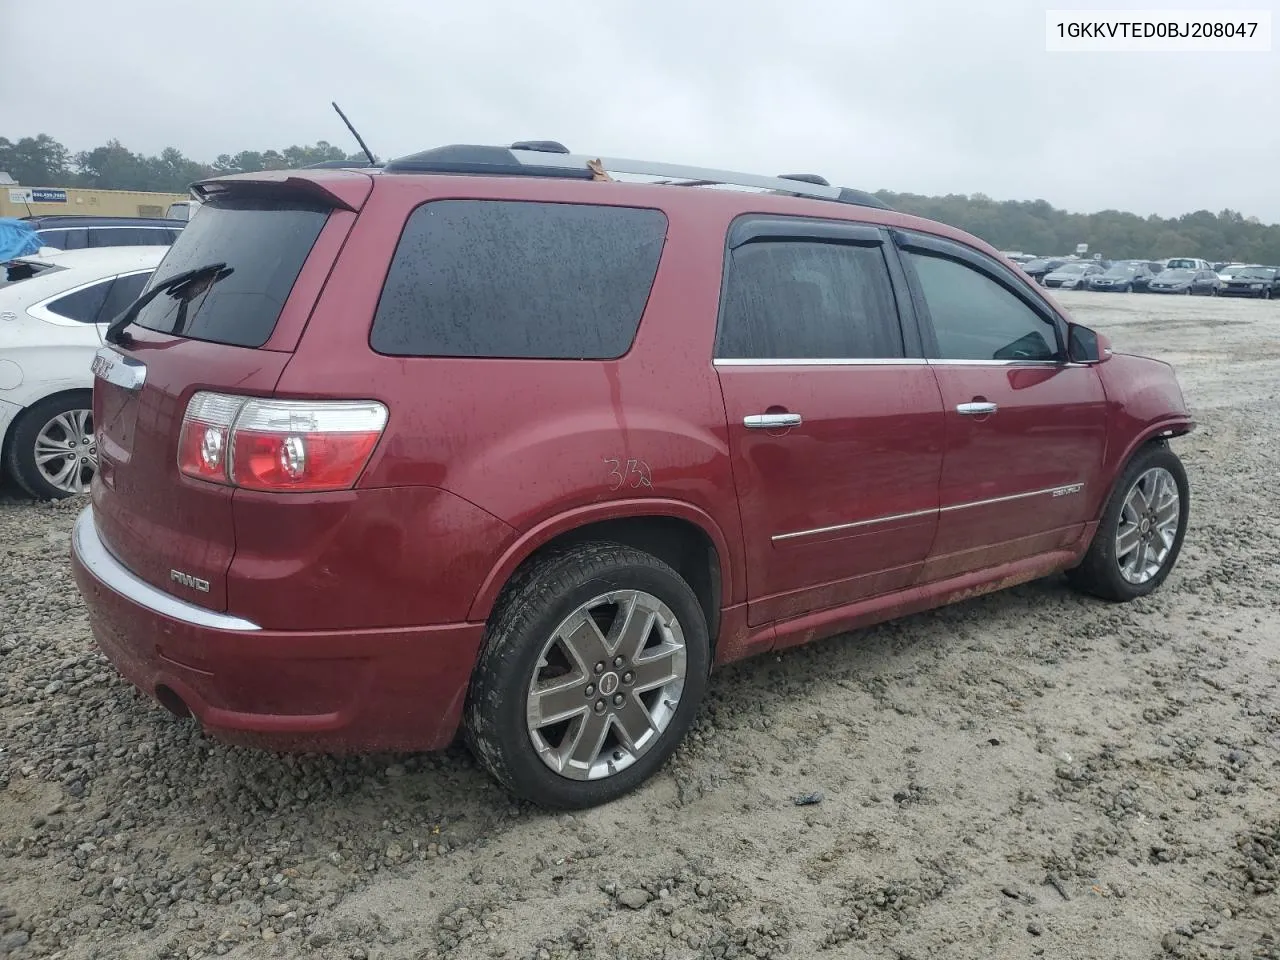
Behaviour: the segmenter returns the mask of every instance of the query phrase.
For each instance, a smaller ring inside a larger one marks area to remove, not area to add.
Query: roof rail
[[[797,173],[795,174],[782,174],[778,176],[781,179],[793,180],[826,186],[830,186],[829,180],[817,174],[805,173]]]
[[[364,160],[327,160],[304,165],[303,169],[363,169],[380,167],[381,164]]]
[[[447,145],[392,160],[383,167],[383,173],[437,173],[530,176],[591,180],[603,173],[654,177],[667,184],[689,186],[732,186],[749,187],[778,193],[887,209],[887,205],[868,192],[830,185],[824,178],[813,174],[797,174],[775,177],[658,162],[571,154],[556,141],[520,141],[508,147],[488,145]]]

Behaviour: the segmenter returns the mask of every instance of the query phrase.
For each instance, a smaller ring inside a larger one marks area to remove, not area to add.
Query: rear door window
[[[212,201],[202,207],[200,216],[181,232],[153,277],[155,283],[178,274],[216,264],[227,265],[215,279],[181,285],[156,297],[140,310],[135,323],[147,329],[200,340],[245,347],[260,347],[270,338],[294,284],[329,215],[328,207],[292,200],[243,198]]]
[[[730,256],[716,355],[720,359],[891,359],[904,357],[904,346],[890,277],[881,246],[823,242],[763,241],[748,243],[735,249]]]
[[[49,302],[46,309],[59,316],[85,323],[96,323],[114,280],[108,279],[80,289]]]
[[[659,210],[593,205],[510,201],[440,200],[421,205],[410,216],[400,240],[381,295],[369,339],[374,350],[387,355],[565,359],[614,359],[626,353],[633,341],[653,283],[665,239],[667,220]],[[204,207],[185,232],[198,229],[207,212]]]
[[[73,229],[51,229],[44,231],[37,231],[43,245],[63,250],[71,250],[84,249],[88,242],[88,230],[84,228],[77,228]]]
[[[166,245],[168,241],[168,230],[143,227],[104,227],[89,229],[89,247],[94,248],[120,246],[153,245]]]
[[[152,273],[146,272],[119,276],[113,281],[100,311],[98,322],[102,323],[109,322],[117,317],[140,296]]]

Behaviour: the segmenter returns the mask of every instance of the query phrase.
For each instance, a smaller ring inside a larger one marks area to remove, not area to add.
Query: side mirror
[[[1069,323],[1068,328],[1068,358],[1069,362],[1092,364],[1106,361],[1113,355],[1110,340],[1104,335],[1076,323]]]

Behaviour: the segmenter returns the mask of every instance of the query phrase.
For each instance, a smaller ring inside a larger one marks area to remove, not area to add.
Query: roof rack
[[[865,191],[834,186],[817,174],[791,174],[774,177],[659,162],[575,155],[557,141],[518,141],[509,147],[460,144],[439,147],[392,160],[382,168],[384,173],[434,173],[527,176],[588,180],[605,178],[609,174],[656,177],[660,183],[684,186],[729,186],[748,187],[777,193],[887,209],[887,204]]]
[[[381,167],[382,164],[365,160],[327,160],[304,165],[303,169],[363,169]]]

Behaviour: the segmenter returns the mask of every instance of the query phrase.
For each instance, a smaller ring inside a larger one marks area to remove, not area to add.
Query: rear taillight
[[[248,398],[198,391],[189,402],[180,433],[178,461],[180,471],[189,477],[250,489],[274,491],[319,491],[349,489],[357,482],[387,422],[387,408],[376,401],[302,401]]]

